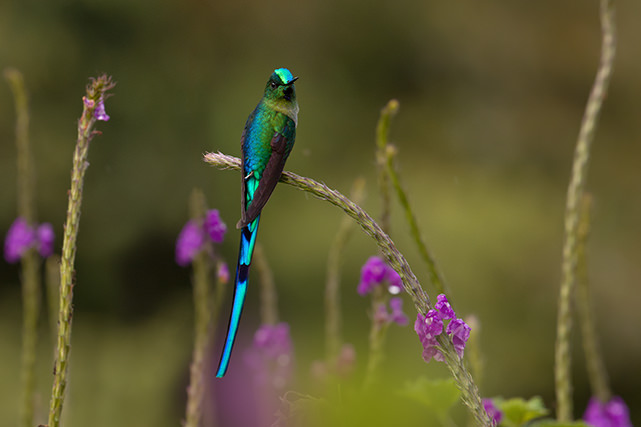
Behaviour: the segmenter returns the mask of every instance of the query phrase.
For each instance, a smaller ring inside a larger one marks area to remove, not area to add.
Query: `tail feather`
[[[259,216],[248,225],[242,228],[241,235],[238,262],[235,283],[233,304],[223,351],[221,357],[216,375],[216,377],[221,378],[225,375],[229,364],[232,350],[237,333],[246,295],[249,275],[249,270],[254,249],[260,216]]]

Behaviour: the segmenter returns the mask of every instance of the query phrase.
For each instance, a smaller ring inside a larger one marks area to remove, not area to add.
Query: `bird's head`
[[[289,102],[296,102],[296,96],[294,83],[299,77],[293,77],[292,73],[287,68],[277,68],[270,77],[266,85],[265,92],[265,97],[273,101],[282,100]]]

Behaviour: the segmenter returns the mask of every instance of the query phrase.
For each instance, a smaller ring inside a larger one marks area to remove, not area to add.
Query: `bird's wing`
[[[270,143],[272,151],[270,157],[260,178],[258,184],[253,193],[253,198],[249,204],[246,200],[246,192],[248,188],[253,186],[247,181],[257,179],[252,176],[247,177],[243,177],[242,189],[243,197],[243,202],[242,219],[237,223],[237,228],[241,228],[252,222],[258,216],[268,200],[280,178],[286,161],[287,139],[283,134],[276,132],[272,138]]]

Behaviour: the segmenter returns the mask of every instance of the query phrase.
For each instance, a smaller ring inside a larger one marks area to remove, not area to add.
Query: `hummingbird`
[[[239,254],[236,272],[233,302],[226,338],[216,376],[222,379],[228,367],[234,342],[236,337],[248,286],[249,271],[255,244],[261,212],[272,193],[282,173],[286,161],[294,145],[299,107],[296,98],[294,83],[297,79],[287,68],[279,68],[274,70],[266,84],[263,97],[247,119],[241,138],[242,157],[241,162],[241,218],[235,227],[241,230]]]

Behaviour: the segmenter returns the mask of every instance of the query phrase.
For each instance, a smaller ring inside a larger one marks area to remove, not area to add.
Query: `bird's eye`
[[[272,89],[275,89],[277,86],[278,85],[274,82],[271,82],[270,84]]]

